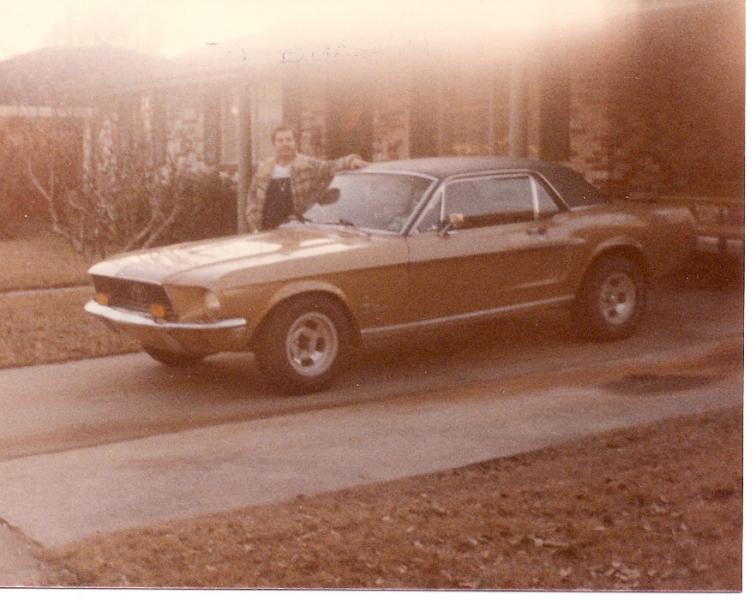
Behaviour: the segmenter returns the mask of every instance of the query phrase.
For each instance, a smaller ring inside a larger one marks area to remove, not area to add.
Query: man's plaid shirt
[[[293,206],[295,211],[301,214],[311,207],[325,190],[336,172],[348,169],[352,160],[359,157],[355,154],[332,160],[324,161],[305,155],[297,153],[291,165],[291,182]],[[275,157],[270,157],[260,163],[251,182],[246,201],[246,215],[248,226],[250,231],[258,230],[261,225],[267,190],[270,183],[275,162]]]

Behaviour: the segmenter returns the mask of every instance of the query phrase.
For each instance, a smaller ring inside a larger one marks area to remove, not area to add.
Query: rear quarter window
[[[585,180],[583,176],[569,169],[565,169],[553,174],[549,174],[545,177],[556,190],[567,205],[572,208],[608,204],[608,199],[601,192]]]

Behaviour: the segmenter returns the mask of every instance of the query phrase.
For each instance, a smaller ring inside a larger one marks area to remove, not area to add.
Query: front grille
[[[164,306],[166,311],[165,320],[175,320],[175,313],[168,297],[164,289],[156,284],[99,276],[92,276],[96,292],[107,294],[109,298],[108,305],[147,314],[150,314],[150,305],[159,304]]]

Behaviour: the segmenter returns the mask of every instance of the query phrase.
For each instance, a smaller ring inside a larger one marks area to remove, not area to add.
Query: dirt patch
[[[44,581],[49,585],[102,586],[291,588],[438,588],[640,590],[739,590],[741,586],[742,480],[742,410],[727,410],[609,433],[508,459],[501,459],[445,472],[316,496],[278,504],[95,537],[51,553]]]

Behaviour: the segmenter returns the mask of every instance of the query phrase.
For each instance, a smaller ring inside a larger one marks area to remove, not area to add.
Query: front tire
[[[319,391],[328,388],[342,366],[345,358],[349,336],[349,324],[341,306],[330,298],[319,296],[303,296],[289,301],[278,307],[264,325],[255,345],[255,355],[262,374],[273,387],[284,393],[303,394]]]
[[[626,338],[634,332],[645,309],[646,297],[646,283],[643,269],[636,261],[622,256],[612,256],[601,259],[591,267],[585,277],[574,306],[572,314],[576,332],[580,337],[601,341],[615,340]]]
[[[205,357],[201,355],[196,355],[184,354],[156,348],[144,346],[143,349],[151,358],[167,366],[177,368],[184,368],[193,366],[200,362]]]

